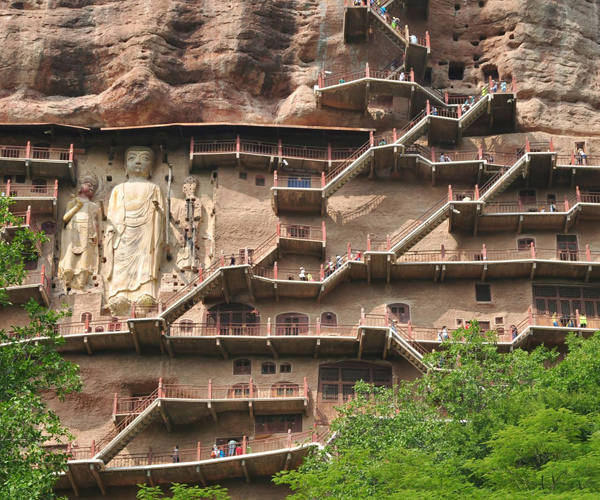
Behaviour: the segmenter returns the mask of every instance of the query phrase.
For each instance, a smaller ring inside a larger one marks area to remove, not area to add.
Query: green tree
[[[70,439],[69,433],[61,427],[59,417],[48,408],[43,399],[44,393],[53,393],[61,400],[70,392],[80,390],[81,385],[76,366],[64,360],[56,351],[56,347],[65,341],[56,331],[55,326],[59,318],[67,313],[48,310],[32,301],[24,306],[29,316],[29,325],[14,328],[14,333],[8,334],[4,330],[0,331],[0,499],[21,500],[48,499],[53,497],[52,487],[56,479],[56,474],[66,467],[66,455],[50,452],[43,446],[47,441],[64,442]],[[3,264],[0,270],[0,307],[10,305],[6,287],[21,283],[25,273],[23,260],[35,259],[35,242],[41,242],[43,237],[23,228],[17,232],[10,242],[0,237],[0,260]],[[9,213],[9,199],[0,198],[0,227],[18,225],[20,221]]]
[[[174,483],[170,489],[172,493],[172,500],[199,500],[203,499],[210,500],[226,500],[230,499],[227,489],[219,486],[214,486],[203,488],[196,486],[193,487],[177,483]],[[158,500],[166,498],[160,486],[152,487],[145,485],[138,485],[139,489],[136,499],[141,500]]]

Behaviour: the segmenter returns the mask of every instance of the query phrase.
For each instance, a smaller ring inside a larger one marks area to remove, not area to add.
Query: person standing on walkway
[[[173,463],[179,463],[180,461],[180,455],[178,445],[175,445],[173,454],[172,459],[173,457]]]

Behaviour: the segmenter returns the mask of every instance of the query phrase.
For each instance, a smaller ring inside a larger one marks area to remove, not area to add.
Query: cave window
[[[284,373],[288,374],[291,373],[292,369],[292,367],[291,363],[287,362],[284,362],[280,364],[280,373]]]
[[[255,179],[255,185],[259,187],[264,187],[265,185],[265,177],[263,176],[257,175]]]
[[[449,66],[448,72],[448,76],[450,80],[463,80],[464,76],[464,64],[456,62],[451,62]]]
[[[42,223],[41,228],[45,235],[56,235],[56,224],[53,222],[50,221]]]
[[[498,70],[496,66],[487,65],[482,68],[482,70],[485,81],[488,81],[490,77],[493,80],[497,80],[499,79],[499,75]]]
[[[81,322],[84,323],[87,321],[92,321],[92,313],[88,312],[84,312],[81,316]]]
[[[266,375],[275,374],[276,372],[276,364],[272,362],[264,362],[266,363],[262,363],[261,370],[261,374]]]
[[[251,375],[251,361],[248,359],[239,359],[234,362],[233,373],[235,375]]]

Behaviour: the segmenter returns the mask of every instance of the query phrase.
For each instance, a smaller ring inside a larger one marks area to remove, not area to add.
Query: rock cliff
[[[211,2],[204,0],[2,0],[0,7],[0,32],[5,36],[0,61],[3,71],[0,80],[0,122],[55,122],[91,126],[121,126],[153,123],[214,121],[389,126],[358,113],[316,110],[312,89],[319,70],[324,69],[337,73],[360,69],[367,61],[374,67],[382,67],[398,55],[398,50],[376,29],[368,42],[344,44],[342,33],[343,0],[280,0],[273,2],[254,0],[230,0]],[[554,133],[587,133],[599,127],[600,81],[597,58],[600,36],[600,0],[569,2],[553,0],[431,0],[429,20],[409,16],[397,0],[392,9],[414,32],[431,32],[431,77],[433,85],[461,92],[475,87],[496,70],[501,78],[513,76],[518,80],[520,129]],[[449,68],[464,68],[463,80],[449,80]]]

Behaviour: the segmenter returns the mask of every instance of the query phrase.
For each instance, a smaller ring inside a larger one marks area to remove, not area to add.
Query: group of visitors
[[[563,314],[559,317],[555,311],[552,316],[552,322],[553,326],[571,327],[575,327],[577,322],[575,316],[571,314]],[[578,327],[587,328],[587,318],[585,314],[579,314],[579,323]]]
[[[242,444],[235,440],[236,439],[231,439],[226,446],[213,445],[213,449],[211,451],[211,458],[222,458],[226,457],[239,456],[244,454],[244,450]],[[250,453],[250,447],[246,445],[246,453]]]
[[[441,342],[449,340],[449,335],[448,330],[446,325],[444,325],[441,330],[438,330],[437,335],[437,340]]]
[[[325,277],[328,277],[334,273],[338,269],[342,266],[343,262],[343,258],[339,255],[334,256],[336,257],[332,256],[331,260],[326,260],[324,267]]]
[[[441,153],[439,157],[438,162],[451,162],[452,160],[447,154]]]
[[[579,147],[577,151],[576,160],[576,165],[587,165],[587,156],[585,152],[582,147]]]
[[[300,267],[299,274],[299,279],[302,281],[316,281],[311,273],[307,273],[304,267]]]

